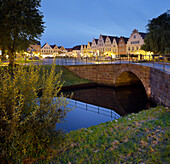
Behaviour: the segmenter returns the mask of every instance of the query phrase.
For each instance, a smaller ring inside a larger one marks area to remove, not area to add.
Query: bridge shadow
[[[86,88],[72,90],[71,92],[73,92],[73,99],[78,100],[84,102],[102,107],[103,107],[114,110],[117,113],[122,116],[124,116],[130,113],[135,113],[147,108],[151,106],[150,103],[151,102],[148,102],[147,96],[144,88],[143,85],[140,84],[140,85],[124,87],[119,87],[117,88],[105,86],[98,86]]]

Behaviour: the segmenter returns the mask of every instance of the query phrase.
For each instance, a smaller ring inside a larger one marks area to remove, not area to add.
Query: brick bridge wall
[[[105,64],[101,65],[91,65],[65,66],[66,68],[76,74],[80,77],[86,79],[88,79],[99,84],[113,86],[117,87],[118,86],[132,85],[136,83],[140,80],[142,83],[146,91],[147,96],[152,99],[167,106],[170,106],[170,97],[169,93],[170,79],[170,74],[148,67],[140,65],[128,64]]]

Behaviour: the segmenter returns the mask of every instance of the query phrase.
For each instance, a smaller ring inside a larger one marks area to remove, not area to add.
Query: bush
[[[62,121],[66,114],[70,109],[67,108],[68,101],[61,94],[59,98],[59,93],[63,84],[62,85],[60,81],[61,73],[57,74],[55,72],[55,66],[53,65],[51,71],[45,71],[43,67],[39,66],[31,66],[25,68],[21,66],[14,68],[11,70],[8,68],[2,68],[0,76],[0,126],[0,149],[1,163],[21,163],[28,160],[31,161],[37,161],[41,159],[47,159],[55,152],[53,148],[59,146],[62,142],[64,138],[62,132],[56,130],[56,124]],[[41,90],[41,97],[38,96],[40,92]]]

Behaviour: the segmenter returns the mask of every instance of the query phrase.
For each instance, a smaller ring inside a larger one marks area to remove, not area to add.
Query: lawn
[[[56,65],[56,73],[60,73],[60,71],[62,71],[61,80],[61,82],[64,82],[64,86],[67,86],[81,84],[88,83],[91,81],[84,79],[83,79],[79,77],[70,71],[65,68],[64,66],[60,66]],[[52,66],[50,65],[42,65],[43,69],[44,67],[46,71],[50,71]],[[1,68],[5,68],[7,66],[1,66]],[[26,68],[30,66],[22,66]],[[35,65],[34,67],[36,67]]]
[[[73,73],[67,69],[63,66],[60,66],[56,65],[56,73],[60,73],[60,71],[62,71],[61,82],[64,82],[64,86],[67,86],[80,84],[89,83],[90,81],[86,79],[83,79]],[[52,66],[50,65],[44,65],[41,67],[44,67],[46,71],[50,71],[50,70]]]
[[[52,161],[55,163],[104,163],[102,164],[109,163],[170,163],[170,109],[162,106],[160,106],[148,110],[144,110],[136,114],[131,114],[125,117],[109,122],[103,123],[99,125],[86,128],[68,133],[65,137],[65,142],[59,150],[59,155]]]

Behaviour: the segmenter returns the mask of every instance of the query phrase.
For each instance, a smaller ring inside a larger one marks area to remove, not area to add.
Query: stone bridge
[[[76,74],[80,77],[86,79],[88,79],[99,84],[117,87],[121,86],[134,85],[141,83],[142,83],[145,89],[147,96],[158,103],[160,103],[164,105],[169,107],[170,105],[170,95],[169,91],[170,83],[170,74],[167,73],[154,68],[149,67],[140,65],[130,64],[103,64],[99,65],[83,65],[65,66],[66,68]]]

